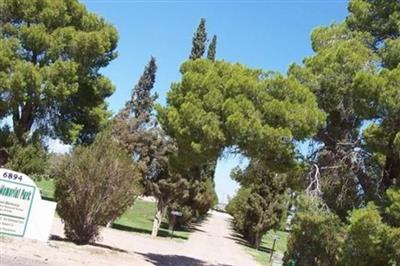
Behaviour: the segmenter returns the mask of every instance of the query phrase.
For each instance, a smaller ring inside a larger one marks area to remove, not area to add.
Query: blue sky
[[[89,10],[102,16],[116,27],[120,36],[118,48],[119,56],[106,68],[101,71],[116,85],[116,92],[108,100],[110,109],[116,112],[124,105],[150,56],[157,57],[158,70],[155,88],[160,97],[159,102],[163,104],[171,83],[180,79],[179,68],[180,64],[187,59],[191,49],[192,36],[202,16],[207,20],[207,31],[211,40],[212,34],[218,35],[217,58],[232,62],[239,62],[250,67],[286,72],[288,66],[294,62],[300,63],[304,57],[312,54],[310,43],[310,34],[315,27],[341,21],[345,18],[347,11],[347,0],[272,0],[226,1],[222,0],[208,1],[185,1],[173,0],[167,1],[105,0],[82,0]],[[217,194],[222,201],[226,201],[226,195],[232,195],[237,188],[237,184],[229,178],[230,170],[241,161],[238,157],[229,156],[219,161],[215,177]],[[245,166],[244,160],[240,165]]]

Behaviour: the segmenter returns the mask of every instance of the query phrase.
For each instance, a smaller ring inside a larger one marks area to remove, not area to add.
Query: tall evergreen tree
[[[204,55],[206,47],[207,37],[206,28],[206,24],[205,26],[206,20],[203,18],[201,18],[199,25],[196,32],[193,37],[192,44],[193,45],[189,59],[194,60],[201,58]]]
[[[380,67],[375,73],[370,73],[360,74],[357,80],[356,87],[357,92],[363,97],[365,102],[369,103],[365,110],[369,113],[373,114],[373,118],[380,123],[371,123],[363,133],[368,152],[375,158],[378,165],[378,172],[383,174],[378,178],[382,180],[382,188],[385,190],[392,186],[399,186],[400,182],[400,109],[400,92],[399,88],[400,74],[400,1],[356,0],[349,2],[349,9],[350,13],[346,19],[349,28],[354,32],[361,34],[365,34],[373,37],[373,41],[368,44],[376,56],[378,56]]]
[[[120,113],[120,115],[125,116],[132,116],[138,120],[142,123],[147,123],[150,121],[151,113],[153,109],[155,100],[158,98],[157,94],[152,94],[151,91],[154,86],[157,68],[156,61],[155,57],[151,57],[151,58],[138,82],[133,89],[131,98],[126,104],[124,109]]]
[[[113,135],[124,147],[142,167],[143,173],[145,176],[151,167],[152,168],[155,162],[168,153],[163,147],[168,145],[160,133],[156,126],[156,119],[152,115],[154,105],[157,95],[151,91],[154,85],[157,67],[155,57],[151,58],[138,82],[134,87],[132,91],[131,98],[126,102],[125,106],[117,115],[113,121]]]
[[[217,40],[217,36],[215,35],[214,35],[210,44],[208,48],[207,58],[212,61],[215,61],[216,51]]]
[[[168,136],[157,125],[156,119],[152,113],[157,95],[151,91],[154,86],[157,67],[155,58],[152,56],[137,84],[132,91],[132,96],[126,103],[124,108],[118,114],[113,121],[113,135],[122,145],[140,167],[143,177],[142,182],[145,189],[145,195],[154,196],[157,200],[157,210],[154,221],[152,235],[156,236],[166,209],[168,205],[171,201],[183,196],[181,192],[185,189],[186,181],[181,179],[180,175],[173,174],[169,161],[176,151],[176,146],[173,140]]]

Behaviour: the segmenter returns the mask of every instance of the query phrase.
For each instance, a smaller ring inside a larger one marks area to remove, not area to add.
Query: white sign
[[[182,216],[182,213],[178,211],[171,211],[171,214],[177,216]]]
[[[32,179],[25,175],[11,170],[0,168],[0,235],[3,234],[13,236],[32,238],[38,240],[47,241],[49,236],[54,215],[56,203],[42,200],[40,195],[40,191]]]

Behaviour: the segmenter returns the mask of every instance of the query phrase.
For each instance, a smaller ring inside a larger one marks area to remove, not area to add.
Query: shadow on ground
[[[88,244],[86,245],[88,246],[92,246],[107,249],[118,252],[127,253],[129,252],[123,249],[118,248],[103,244],[93,242]],[[74,242],[72,242],[66,238],[61,237],[57,235],[51,235],[50,238],[50,240],[57,241],[73,243]]]
[[[140,228],[134,227],[118,224],[114,224],[113,223],[112,228],[125,231],[132,232],[140,233],[145,234],[151,235],[151,230]],[[164,228],[160,228],[160,229],[158,232],[158,237],[171,237],[171,236],[170,232],[166,229]],[[181,236],[174,234],[173,237],[174,239],[178,239],[187,240],[188,238],[189,237]]]
[[[181,231],[182,232],[204,232],[203,230],[199,229],[198,228],[199,225],[204,222],[209,218],[209,215],[206,215],[206,216],[193,223],[192,223],[187,226],[176,226],[174,230],[175,230],[175,232]],[[138,233],[151,235],[151,230],[147,229],[130,226],[122,225],[123,224],[114,223],[111,227],[119,230]],[[171,237],[171,235],[170,231],[168,227],[168,223],[164,222],[163,221],[158,232],[158,237]],[[174,234],[172,238],[177,239],[187,240],[189,238],[186,236],[182,236]]]
[[[153,264],[153,265],[160,266],[231,266],[233,265],[223,264],[209,264],[204,261],[197,259],[185,256],[175,255],[166,255],[151,253],[136,253],[144,257],[146,261]]]
[[[237,234],[234,234],[225,238],[230,239],[235,241],[235,242],[239,244],[250,248],[255,249],[255,248],[246,241],[241,235]],[[270,254],[272,251],[272,249],[262,246],[261,246],[257,249],[260,251],[265,252]]]
[[[244,246],[254,249],[254,247],[248,243],[248,241],[243,238],[243,236],[235,232],[232,225],[232,218],[230,222],[232,230],[233,233],[225,238],[233,240],[237,243]],[[262,242],[258,250],[270,254],[272,251],[272,249],[261,245],[263,244]]]

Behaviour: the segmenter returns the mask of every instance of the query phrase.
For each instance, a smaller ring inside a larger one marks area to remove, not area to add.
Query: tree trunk
[[[34,122],[34,107],[33,107],[31,102],[28,101],[28,103],[21,107],[21,111],[17,109],[16,108],[13,112],[13,126],[14,132],[17,138],[20,143],[25,143],[26,139],[26,133],[27,135],[30,131]]]
[[[384,167],[383,176],[382,182],[386,190],[387,189],[393,185],[397,185],[400,180],[400,156],[396,155],[394,151],[391,151],[386,157],[386,162]]]
[[[258,250],[260,246],[261,239],[259,231],[256,231],[254,238],[254,245],[255,249],[257,249]]]
[[[396,150],[394,146],[394,142],[396,135],[397,134],[392,134],[391,138],[390,138],[388,147],[388,151],[386,155],[386,160],[384,168],[382,182],[384,186],[385,190],[392,186],[395,185],[399,185],[400,177],[400,155]]]
[[[7,163],[8,159],[8,153],[6,148],[2,147],[0,147],[0,166],[4,166]]]
[[[153,223],[152,233],[152,237],[156,237],[158,233],[159,228],[161,224],[163,215],[164,209],[165,208],[163,203],[162,200],[159,200],[157,205],[157,209]]]
[[[110,221],[106,224],[106,228],[112,228],[113,222],[114,224],[114,220],[111,221]]]

